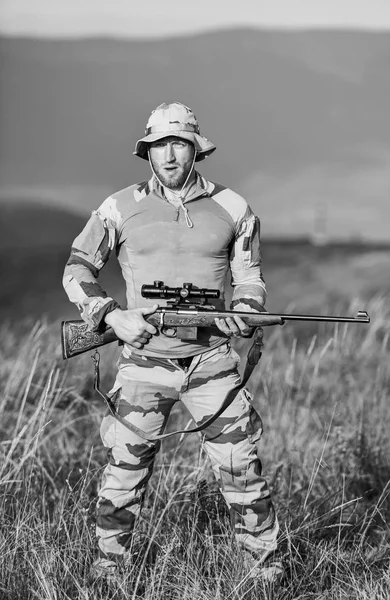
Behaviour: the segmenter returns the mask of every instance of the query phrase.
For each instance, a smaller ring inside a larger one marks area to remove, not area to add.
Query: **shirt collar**
[[[211,193],[215,186],[196,171],[196,178],[187,191],[184,199],[184,203],[190,200],[193,200],[206,194],[211,194]],[[164,188],[155,176],[153,175],[148,182],[149,189],[160,197],[165,199]]]

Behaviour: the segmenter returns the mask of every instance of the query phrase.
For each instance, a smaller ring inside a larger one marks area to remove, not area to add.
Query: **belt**
[[[172,359],[173,362],[178,364],[178,366],[186,371],[187,371],[191,364],[193,357],[194,356],[190,356],[188,357]]]

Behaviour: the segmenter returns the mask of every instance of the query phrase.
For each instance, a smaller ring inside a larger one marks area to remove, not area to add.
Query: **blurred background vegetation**
[[[281,521],[281,548],[287,573],[274,597],[284,600],[334,599],[387,600],[390,596],[389,410],[390,174],[390,122],[388,118],[390,39],[388,31],[351,30],[262,30],[247,26],[154,39],[1,37],[0,153],[0,600],[134,598],[245,600],[270,597],[270,591],[252,582],[232,537],[225,508],[195,435],[163,443],[133,546],[133,558],[121,585],[107,591],[103,584],[90,587],[87,574],[95,554],[93,518],[97,487],[106,458],[99,439],[99,424],[104,408],[92,390],[92,367],[90,355],[64,362],[60,354],[59,322],[78,315],[61,288],[62,273],[72,242],[91,212],[112,192],[149,177],[148,165],[131,154],[136,140],[142,135],[149,112],[162,101],[180,100],[193,108],[199,119],[202,133],[217,145],[217,152],[199,168],[202,174],[243,194],[262,221],[263,272],[268,286],[270,311],[354,314],[358,309],[369,310],[371,324],[343,326],[300,324],[266,330],[264,355],[250,384],[266,428],[259,449]],[[109,293],[123,303],[124,292],[117,263],[113,258],[99,277]],[[108,390],[114,378],[117,345],[104,348],[102,387]],[[188,416],[177,407],[169,427],[188,424]],[[236,346],[243,358],[248,346],[240,341]]]

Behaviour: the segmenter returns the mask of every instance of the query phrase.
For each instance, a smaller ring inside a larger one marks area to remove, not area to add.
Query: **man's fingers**
[[[233,336],[237,337],[244,336],[250,336],[252,332],[253,328],[248,326],[245,321],[238,316],[239,315],[234,315],[234,317],[228,317],[225,319],[215,319],[216,324],[219,329],[226,335],[230,337]]]
[[[239,328],[235,325],[234,320],[231,324],[232,319],[231,318],[229,323],[229,318],[225,320],[226,319],[217,319],[216,317],[215,322],[217,326],[224,334],[228,336],[238,335],[241,333],[240,332]]]
[[[137,349],[141,349],[143,346],[143,344],[137,341],[132,341],[134,342],[129,343],[129,345]]]
[[[155,313],[159,306],[158,304],[154,304],[153,306],[149,307],[144,307],[139,309],[139,312],[142,317],[148,315]],[[151,324],[144,320],[147,323],[144,327],[145,331],[152,335],[154,335],[157,333],[157,329]]]
[[[240,316],[236,315],[234,317],[235,322],[241,331],[244,331],[250,329],[246,323]]]
[[[234,315],[233,320],[234,318],[234,326],[231,326],[231,330],[233,331],[233,335],[236,336],[241,336],[248,337],[252,334],[253,328],[247,325],[247,324],[242,318],[237,315]]]
[[[253,328],[247,325],[247,324],[242,318],[235,314],[234,318],[240,330],[240,335],[246,337],[250,336],[253,330]]]
[[[239,335],[240,333],[240,329],[237,323],[236,322],[235,318],[231,317],[227,317],[226,320],[228,326],[233,336],[234,335]]]
[[[159,305],[157,304],[152,305],[154,306],[147,307],[143,307],[138,309],[141,315],[145,315],[154,313],[159,307]]]
[[[230,330],[228,326],[226,324],[224,319],[222,319],[216,318],[215,321],[216,324],[219,329],[226,335],[230,335]]]
[[[135,334],[135,338],[138,341],[144,342],[149,341],[149,340],[152,336],[153,335],[149,332],[142,329],[141,329]]]
[[[138,349],[142,349],[149,341],[152,336],[150,333],[146,332],[143,333],[138,335],[133,341],[129,342],[131,346],[132,346]]]

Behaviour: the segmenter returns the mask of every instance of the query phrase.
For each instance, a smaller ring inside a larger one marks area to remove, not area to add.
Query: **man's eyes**
[[[169,143],[172,145],[172,146],[182,148],[186,146],[187,144],[184,142],[177,141]],[[166,143],[160,142],[155,142],[153,145],[153,147],[158,148],[164,148],[169,145]]]

